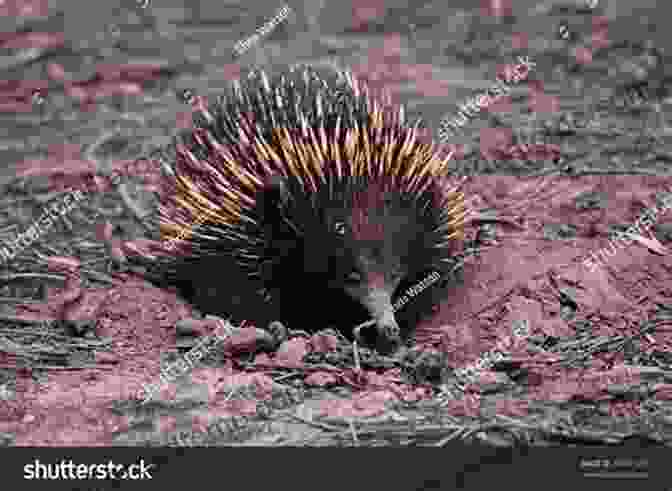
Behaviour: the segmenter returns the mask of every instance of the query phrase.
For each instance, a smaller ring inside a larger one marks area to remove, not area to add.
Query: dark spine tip
[[[262,209],[265,215],[272,216],[278,213],[281,208],[286,204],[289,198],[289,192],[286,181],[283,177],[277,175],[268,177],[265,182],[260,194],[259,199],[262,205]]]
[[[266,231],[275,230],[283,221],[283,212],[289,200],[290,195],[286,179],[281,176],[267,176],[262,187],[257,194],[257,209],[261,218],[261,222],[272,229]]]

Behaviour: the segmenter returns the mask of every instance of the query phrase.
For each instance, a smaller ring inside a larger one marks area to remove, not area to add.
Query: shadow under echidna
[[[406,304],[396,316],[393,305],[406,289],[432,273],[453,271],[467,212],[458,180],[447,177],[448,157],[441,157],[433,144],[420,138],[419,123],[408,125],[402,110],[375,98],[367,86],[345,71],[322,73],[311,67],[296,67],[272,78],[257,69],[227,89],[225,94],[195,116],[195,128],[180,136],[173,146],[159,206],[162,251],[151,259],[150,277],[160,284],[173,286],[200,311],[266,326],[270,321],[279,320],[292,329],[314,331],[331,326],[384,354],[394,352],[413,332],[417,318],[403,313],[411,306]],[[369,320],[368,326],[354,331],[354,327]]]

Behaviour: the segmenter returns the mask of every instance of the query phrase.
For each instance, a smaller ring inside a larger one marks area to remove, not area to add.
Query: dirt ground
[[[644,445],[672,445],[672,136],[669,125],[669,38],[663,30],[667,12],[653,1],[600,3],[592,10],[573,3],[518,1],[500,11],[470,2],[289,2],[292,13],[273,33],[236,59],[231,46],[251,34],[278,9],[267,2],[170,2],[146,5],[106,2],[104,8],[85,2],[52,2],[35,17],[1,5],[4,26],[0,118],[4,171],[0,239],[5,245],[40,219],[47,203],[65,203],[74,188],[83,193],[60,218],[0,266],[0,443],[19,446],[303,445],[325,446],[442,445],[457,440],[505,446],[640,442]],[[427,289],[417,302],[434,302],[434,313],[420,322],[413,347],[392,358],[354,347],[328,331],[308,335],[290,331],[270,352],[261,350],[269,337],[246,324],[222,341],[211,337],[221,322],[203,317],[173,294],[150,285],[122,258],[148,234],[153,170],[141,159],[189,123],[191,110],[183,91],[207,97],[254,65],[274,70],[297,62],[346,66],[374,86],[383,87],[414,116],[421,116],[437,137],[440,119],[457,115],[457,105],[493,85],[498,69],[524,55],[536,63],[528,78],[513,87],[508,98],[472,117],[449,142],[456,175],[469,175],[465,190],[481,216],[467,228],[468,253],[458,283]],[[180,376],[159,377],[204,339],[208,353]],[[143,405],[143,386],[160,383],[160,391]],[[467,382],[458,375],[481,361],[480,369]],[[115,170],[125,177],[113,185],[103,178]]]

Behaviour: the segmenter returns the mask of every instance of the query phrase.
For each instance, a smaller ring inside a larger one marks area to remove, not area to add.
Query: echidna
[[[408,288],[435,271],[452,270],[467,211],[458,181],[448,177],[448,157],[443,157],[431,141],[422,140],[420,123],[406,124],[403,110],[374,97],[370,89],[346,70],[321,74],[315,67],[296,67],[272,77],[260,70],[252,70],[246,79],[234,82],[223,96],[196,114],[194,127],[171,147],[170,175],[160,199],[159,214],[164,253],[152,260],[162,284],[175,285],[185,298],[205,313],[249,320],[262,327],[272,320],[279,320],[292,329],[315,330],[333,326],[352,339],[354,326],[370,319],[375,327],[359,332],[359,340],[383,353],[393,352],[413,331],[412,326],[398,324],[392,303]]]

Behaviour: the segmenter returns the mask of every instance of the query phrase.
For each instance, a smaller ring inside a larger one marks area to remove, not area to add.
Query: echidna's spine
[[[258,273],[252,266],[263,256],[261,235],[254,210],[256,195],[270,177],[277,175],[297,180],[304,192],[310,194],[326,187],[330,190],[352,178],[381,179],[393,190],[420,199],[428,188],[448,175],[448,158],[439,155],[432,143],[421,139],[420,120],[412,125],[406,123],[403,108],[394,109],[373,96],[367,86],[345,71],[337,71],[326,76],[309,67],[295,68],[287,74],[270,78],[263,71],[253,70],[246,79],[234,82],[218,100],[207,108],[206,117],[198,118],[196,127],[175,146],[175,158],[171,171],[175,177],[167,180],[163,201],[159,209],[162,234],[167,241],[182,236],[194,255],[220,254],[227,246],[234,252],[240,264],[254,274]],[[463,194],[455,187],[446,191],[439,203],[441,221],[433,232],[442,234],[436,246],[441,247],[460,236],[466,213]],[[183,231],[195,222],[204,223],[187,235]],[[430,201],[422,199],[422,206],[430,206]]]

